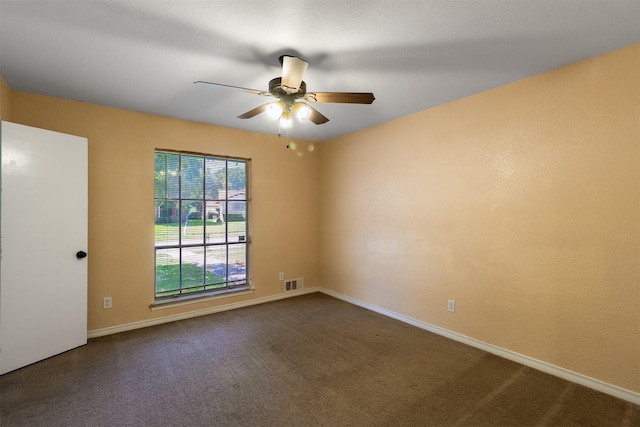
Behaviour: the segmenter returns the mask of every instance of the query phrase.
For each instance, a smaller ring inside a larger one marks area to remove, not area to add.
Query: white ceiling
[[[376,99],[371,105],[317,103],[315,107],[331,120],[326,124],[296,123],[289,137],[318,141],[349,133],[622,47],[640,42],[640,0],[540,0],[302,1],[298,0],[280,1],[18,1],[0,0],[0,72],[11,89],[276,135],[278,125],[263,114],[247,120],[236,119],[238,115],[266,102],[265,98],[228,88],[195,86],[197,79],[266,91],[269,79],[280,76],[279,55],[296,54],[311,63],[304,78],[309,92],[341,91],[374,92]]]

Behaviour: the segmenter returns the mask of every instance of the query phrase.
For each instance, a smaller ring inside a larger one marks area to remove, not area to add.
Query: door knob
[[[85,258],[87,255],[87,253],[83,251],[79,251],[76,253],[76,257],[79,259]]]

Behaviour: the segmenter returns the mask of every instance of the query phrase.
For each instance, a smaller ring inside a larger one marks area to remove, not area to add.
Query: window
[[[155,294],[156,300],[204,294],[219,291],[244,289],[248,286],[247,271],[248,259],[247,242],[247,171],[248,161],[244,160],[164,151],[155,151]]]

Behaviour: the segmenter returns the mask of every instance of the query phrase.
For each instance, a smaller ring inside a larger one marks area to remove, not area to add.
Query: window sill
[[[156,301],[152,304],[149,307],[151,311],[155,311],[165,309],[191,304],[198,303],[230,297],[250,294],[254,292],[254,288],[251,285],[247,285],[233,289],[229,289],[214,291],[207,293],[188,296],[183,296],[175,298]]]

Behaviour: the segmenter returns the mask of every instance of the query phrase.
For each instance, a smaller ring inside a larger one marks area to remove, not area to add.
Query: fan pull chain
[[[289,135],[289,127],[287,127],[285,128],[286,148],[288,149],[290,148]],[[282,130],[280,121],[278,119],[278,137],[282,137]]]

